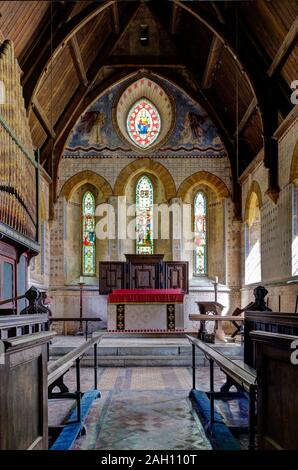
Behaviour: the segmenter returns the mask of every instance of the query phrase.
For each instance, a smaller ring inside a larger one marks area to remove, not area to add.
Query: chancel
[[[220,1],[42,1],[0,1],[0,450],[110,450],[103,464],[119,463],[112,451],[125,450],[229,450],[298,449],[298,368],[297,363],[298,327],[298,113],[297,101],[298,55],[298,4],[297,0]],[[122,462],[133,465],[133,455]]]

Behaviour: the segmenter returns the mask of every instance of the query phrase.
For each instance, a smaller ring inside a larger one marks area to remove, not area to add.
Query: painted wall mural
[[[216,128],[202,109],[185,94],[168,81],[159,79],[160,86],[172,97],[175,104],[176,118],[174,127],[166,142],[163,142],[162,147],[152,149],[152,153],[147,149],[146,156],[200,156],[221,157],[225,155],[225,150]],[[83,114],[75,126],[70,136],[64,153],[65,157],[109,156],[116,151],[118,156],[122,155],[136,157],[142,152],[130,145],[130,138],[127,134],[127,140],[121,139],[113,125],[112,109],[118,96],[126,84],[122,82],[111,89],[90,106],[88,110]],[[161,129],[164,123],[160,122]],[[158,106],[155,102],[156,107],[158,112]]]

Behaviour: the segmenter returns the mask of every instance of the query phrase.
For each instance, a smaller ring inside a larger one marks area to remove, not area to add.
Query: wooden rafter
[[[255,98],[253,98],[249,105],[240,122],[236,130],[235,129],[234,138],[235,136],[236,138],[238,133],[238,137],[242,131],[246,125],[248,121],[252,115],[257,105],[257,102]]]
[[[56,134],[47,116],[41,106],[37,98],[38,97],[35,97],[32,103],[32,108],[34,112],[34,113],[48,136],[54,139],[56,138]]]
[[[137,4],[133,2],[133,6],[128,10],[121,26],[121,32],[118,36],[111,32],[111,36],[107,39],[102,49],[100,49],[96,57],[87,72],[88,87],[80,85],[75,91],[73,95],[55,126],[56,138],[54,144],[55,148],[60,148],[60,143],[63,137],[74,124],[78,116],[77,115],[78,110],[90,91],[91,91],[103,70],[104,65],[107,61],[112,51],[119,41],[122,36],[126,31],[131,20],[135,15],[138,8]],[[50,156],[52,148],[52,143],[49,138],[41,149],[41,161],[47,160]]]
[[[114,4],[116,0],[111,0],[100,4],[93,2],[87,6],[73,18],[69,19],[71,12],[75,6],[75,2],[67,2],[61,13],[61,3],[55,7],[55,13],[28,56],[22,67],[24,74],[23,81],[25,104],[28,108],[36,91],[39,87],[43,73],[46,72],[49,65],[60,51],[75,34],[84,26],[96,16]]]
[[[79,45],[76,37],[75,35],[70,39],[69,44],[70,51],[75,68],[80,82],[83,86],[87,87],[88,83],[85,67],[83,62],[81,53]]]
[[[173,4],[172,11],[171,25],[170,30],[171,30],[171,34],[175,34],[177,33],[179,17],[179,9],[177,5],[175,4]]]
[[[297,16],[290,29],[286,35],[272,62],[267,72],[268,76],[271,77],[275,72],[281,68],[287,59],[295,45],[297,45],[298,31],[298,16]]]
[[[220,58],[223,47],[223,43],[217,36],[213,35],[213,36],[208,57],[202,81],[202,88],[207,89],[211,87],[213,82],[215,70],[217,65]]]
[[[119,17],[119,13],[117,1],[115,1],[112,6],[111,11],[112,15],[113,29],[114,33],[119,34],[120,30]]]

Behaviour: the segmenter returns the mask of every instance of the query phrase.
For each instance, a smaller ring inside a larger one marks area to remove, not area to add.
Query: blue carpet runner
[[[199,414],[207,436],[210,440],[214,449],[219,450],[240,450],[241,448],[239,443],[234,437],[231,432],[225,424],[220,414],[215,410],[214,413],[214,421],[211,425],[210,420],[210,401],[208,397],[205,392],[198,390],[191,390],[190,394],[189,396],[197,413]]]
[[[58,437],[50,448],[50,450],[69,450],[73,445],[81,430],[86,419],[93,402],[96,398],[100,397],[100,392],[97,390],[91,390],[86,392],[85,392],[81,400],[81,422],[66,424],[69,422],[77,420],[77,407],[74,408],[65,424],[65,426]]]

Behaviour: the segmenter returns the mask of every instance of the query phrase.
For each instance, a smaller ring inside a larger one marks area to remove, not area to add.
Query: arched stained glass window
[[[206,223],[206,197],[202,192],[198,192],[195,197],[194,202],[194,273],[198,275],[202,275],[206,274],[207,270],[207,263],[206,242],[207,238]]]
[[[153,254],[153,188],[151,180],[147,176],[143,175],[139,180],[136,187],[136,250],[137,254]]]
[[[83,275],[95,275],[95,199],[93,195],[90,191],[86,191],[83,196],[82,205],[83,227],[83,234],[82,232],[83,240]]]

